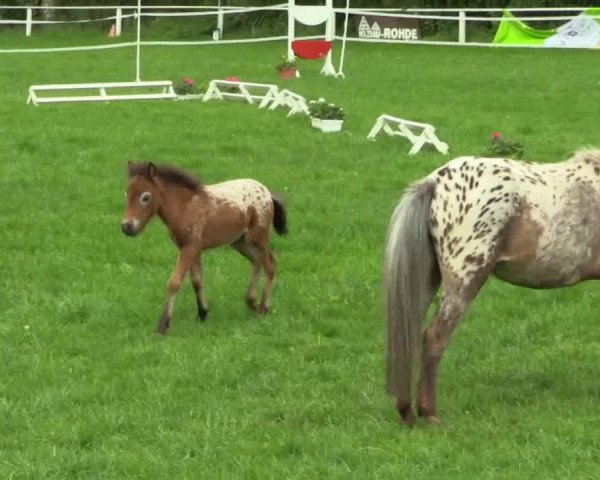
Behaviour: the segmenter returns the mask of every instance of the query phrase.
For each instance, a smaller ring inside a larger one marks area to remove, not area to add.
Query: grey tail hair
[[[386,367],[387,393],[396,398],[397,406],[407,406],[411,405],[421,359],[422,339],[422,325],[428,308],[439,285],[440,280],[439,267],[430,233],[430,206],[435,190],[435,183],[427,180],[411,185],[395,209],[389,224],[384,259],[384,279],[385,311],[387,319],[387,350]]]
[[[288,233],[287,220],[287,214],[285,205],[282,199],[277,195],[271,194],[274,207],[274,211],[273,224],[275,231],[280,235],[285,235]]]

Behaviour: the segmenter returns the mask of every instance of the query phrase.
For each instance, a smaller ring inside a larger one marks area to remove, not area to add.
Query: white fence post
[[[116,24],[115,33],[117,37],[121,36],[122,26],[122,7],[121,9],[120,7],[116,9]]]
[[[32,30],[32,10],[31,8],[27,8],[26,15],[26,36],[31,36]]]
[[[458,40],[459,44],[463,44],[466,43],[466,13],[464,10],[460,10],[462,11],[459,11],[459,26],[458,33],[459,37]]]
[[[219,31],[220,40],[222,37],[223,39],[223,31],[224,17],[223,10],[219,8],[217,15],[217,27]]]

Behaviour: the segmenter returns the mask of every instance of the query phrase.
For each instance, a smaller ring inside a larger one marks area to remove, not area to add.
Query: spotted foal
[[[411,425],[415,420],[412,408],[414,382],[417,370],[421,372],[416,401],[417,413],[433,424],[441,423],[436,411],[436,391],[439,363],[452,332],[488,277],[492,275],[512,284],[532,288],[551,288],[569,286],[585,280],[600,278],[600,150],[580,151],[567,161],[547,164],[526,163],[500,158],[461,157],[451,161],[410,187],[396,208],[389,224],[384,266],[384,285],[388,325],[387,390],[396,400],[396,405],[403,421]],[[429,327],[422,333],[422,323],[429,305],[440,285],[443,291],[438,308]]]
[[[179,256],[174,270],[167,284],[167,297],[163,313],[157,325],[157,331],[161,334],[166,333],[171,321],[175,298],[188,271],[196,295],[199,320],[206,320],[209,310],[203,294],[203,280],[201,254],[204,250],[229,244],[252,263],[250,284],[247,295],[247,306],[262,313],[269,312],[271,292],[275,275],[275,258],[269,247],[271,223],[279,235],[287,234],[286,210],[282,202],[263,185],[252,179],[239,179],[212,185],[204,185],[196,178],[173,166],[157,166],[152,163],[130,163],[128,164],[129,182],[126,194],[126,208],[122,226],[123,233],[131,237],[140,233],[151,218],[157,215],[169,230],[170,237],[179,249]],[[261,269],[266,273],[261,303],[257,305],[258,279]]]

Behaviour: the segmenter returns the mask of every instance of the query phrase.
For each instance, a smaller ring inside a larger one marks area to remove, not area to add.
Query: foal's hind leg
[[[191,282],[195,292],[196,296],[198,312],[198,318],[202,321],[206,320],[208,314],[208,310],[206,302],[203,291],[203,279],[201,257],[199,254],[197,261],[193,263],[190,269]]]
[[[255,248],[258,253],[258,258],[261,263],[265,273],[264,287],[261,302],[258,311],[261,313],[268,313],[270,306],[270,298],[275,275],[275,258],[269,247],[270,222],[266,225],[257,225],[248,232],[247,237],[247,241]]]
[[[258,279],[261,267],[261,264],[259,256],[259,252],[254,246],[247,242],[246,238],[242,237],[231,245],[238,251],[238,252],[249,260],[252,264],[250,282],[247,293],[247,297],[246,301],[249,308],[253,310],[257,309],[256,303],[258,283]]]
[[[454,278],[450,281],[442,280],[443,296],[437,311],[431,324],[424,333],[422,357],[422,367],[417,404],[418,414],[426,418],[429,423],[436,425],[442,423],[436,412],[436,392],[439,363],[446,347],[451,334],[459,322],[466,309],[488,277],[489,273],[481,271],[474,277],[467,281]]]

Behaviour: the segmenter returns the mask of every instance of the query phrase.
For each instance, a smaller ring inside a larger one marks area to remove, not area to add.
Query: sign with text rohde
[[[366,38],[403,41],[420,39],[420,26],[418,18],[388,16],[362,15],[358,28],[358,38]]]

